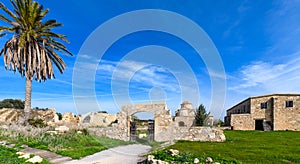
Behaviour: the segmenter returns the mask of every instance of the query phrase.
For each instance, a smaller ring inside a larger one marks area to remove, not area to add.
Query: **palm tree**
[[[62,74],[66,66],[66,64],[58,54],[59,53],[64,53],[72,56],[72,53],[63,45],[62,41],[68,43],[66,36],[53,32],[52,29],[56,27],[62,26],[62,24],[56,22],[56,20],[51,20],[43,21],[44,18],[49,11],[49,9],[43,9],[43,6],[32,0],[10,0],[13,7],[13,12],[7,8],[4,4],[0,2],[0,7],[4,12],[4,14],[0,14],[0,20],[4,22],[8,26],[0,26],[0,37],[7,36],[11,37],[5,43],[0,52],[0,55],[4,54],[4,60],[5,68],[15,72],[19,72],[21,76],[26,78],[25,103],[24,111],[25,113],[25,122],[30,118],[31,102],[32,80],[36,80],[40,82],[49,79],[55,78],[53,67],[53,63]]]

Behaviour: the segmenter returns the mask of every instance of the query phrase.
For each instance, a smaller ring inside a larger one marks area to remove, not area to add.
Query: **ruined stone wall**
[[[205,127],[191,127],[179,138],[176,140],[183,140],[194,141],[211,142],[222,142],[226,141],[226,138],[223,132],[223,130],[215,128]]]
[[[24,110],[18,109],[6,108],[2,108],[4,109],[0,109],[0,122],[16,122],[20,120],[24,119]],[[41,119],[46,123],[49,124],[53,123],[55,121],[54,119],[56,114],[55,109],[42,110],[38,110],[34,109],[35,110],[31,110],[30,117],[30,118]]]
[[[170,110],[166,110],[166,104],[164,103],[144,104],[126,105],[122,107],[122,111],[118,113],[118,123],[112,124],[112,127],[102,128],[89,128],[89,132],[94,135],[101,136],[105,136],[111,138],[129,141],[130,137],[130,121],[132,115],[138,112],[150,112],[154,114],[155,124],[155,134],[154,139],[159,142],[166,141],[181,140],[204,141],[211,141],[220,142],[226,140],[222,130],[218,130],[213,128],[207,127],[192,127],[195,119],[195,111],[189,102],[185,102],[181,105],[181,109],[177,110],[176,115],[173,120]],[[180,121],[184,123],[183,126],[179,126]]]
[[[82,116],[81,115],[81,120],[83,124],[90,126],[100,126],[105,127],[110,125],[114,122],[115,122],[117,118],[116,114],[101,113],[95,112],[91,112],[86,114]]]
[[[273,127],[274,125],[274,130],[300,130],[300,96],[291,95],[287,95],[285,96],[274,96],[274,120]],[[287,100],[289,100],[293,101],[293,107],[286,107],[286,104],[285,104]]]
[[[0,122],[11,122],[18,121],[19,119],[19,117],[24,117],[24,110],[15,109],[9,108],[2,108],[4,109],[0,109]]]
[[[60,122],[67,125],[68,124],[80,124],[80,118],[77,116],[73,116],[75,115],[71,112],[67,112],[62,115],[62,120]]]

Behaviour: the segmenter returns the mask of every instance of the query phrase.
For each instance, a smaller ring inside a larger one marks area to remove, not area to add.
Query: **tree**
[[[53,68],[53,64],[57,67],[61,74],[67,65],[57,53],[64,53],[72,56],[71,52],[67,50],[62,41],[68,43],[65,35],[54,33],[51,29],[62,26],[62,24],[56,22],[56,20],[51,20],[43,21],[46,15],[49,11],[49,9],[43,9],[43,6],[32,0],[10,0],[13,7],[13,12],[7,8],[4,4],[0,2],[0,8],[6,15],[0,13],[0,20],[7,24],[7,26],[0,26],[0,37],[8,35],[10,38],[5,43],[0,52],[0,55],[4,55],[4,60],[5,68],[15,72],[19,72],[21,76],[26,78],[25,101],[25,105],[24,109],[25,115],[25,121],[30,118],[31,103],[32,81],[33,79],[40,82],[49,79],[55,78]]]
[[[208,117],[210,114],[211,113],[206,113],[206,109],[204,105],[202,104],[200,104],[198,108],[197,110],[196,108],[196,114],[195,119],[197,127],[198,126],[203,126],[205,122],[205,121]]]
[[[0,102],[0,109],[5,108],[9,108],[20,109],[24,109],[24,101],[17,99],[5,99],[1,101]]]

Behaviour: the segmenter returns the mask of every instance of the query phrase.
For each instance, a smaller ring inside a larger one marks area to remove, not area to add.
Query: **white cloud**
[[[247,92],[248,94],[257,95],[257,91],[264,93],[279,93],[290,92],[288,93],[300,92],[300,86],[298,82],[300,80],[300,56],[299,58],[288,59],[284,62],[275,64],[271,62],[258,61],[242,67],[240,71],[237,74],[236,78],[230,79],[229,84],[229,90],[240,92]]]
[[[121,82],[125,82],[128,80],[136,85],[140,84],[148,86],[162,87],[160,88],[166,89],[170,91],[174,91],[178,90],[178,84],[171,74],[168,70],[158,66],[140,62],[126,60],[119,63],[117,62],[112,61],[102,60],[99,65],[97,75],[101,77],[105,77],[104,76],[112,78],[112,74],[114,79],[115,80]]]

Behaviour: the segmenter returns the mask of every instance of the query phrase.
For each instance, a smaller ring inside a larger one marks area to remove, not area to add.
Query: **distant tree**
[[[58,119],[61,120],[62,120],[62,114],[60,113],[55,113],[58,115]]]
[[[109,113],[106,111],[98,111],[98,113]]]
[[[200,105],[199,106],[197,110],[196,108],[196,114],[195,119],[196,123],[195,121],[196,126],[203,126],[205,121],[208,117],[210,114],[211,113],[207,113],[206,110],[205,106],[202,104]]]
[[[222,120],[218,119],[219,120],[214,120],[214,126],[223,126],[224,124],[224,122]]]
[[[17,99],[5,99],[1,101],[0,102],[0,109],[5,108],[9,108],[20,109],[24,109],[24,106],[25,102],[21,100]]]

